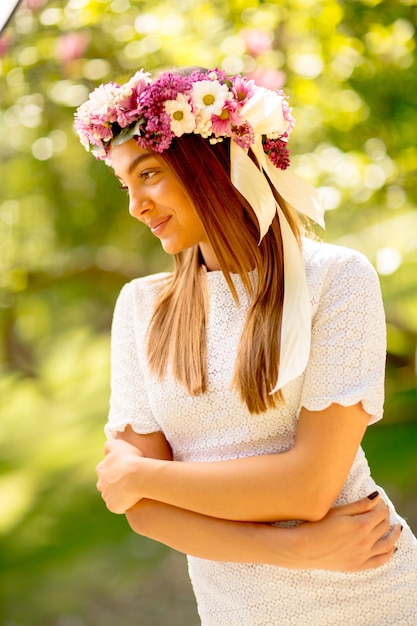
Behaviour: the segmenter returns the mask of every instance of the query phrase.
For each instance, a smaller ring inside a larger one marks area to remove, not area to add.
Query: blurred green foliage
[[[170,267],[170,260],[159,250],[159,244],[127,215],[126,203],[108,169],[85,152],[71,131],[74,110],[100,82],[125,76],[142,66],[150,70],[168,66],[195,64],[246,73],[266,85],[286,88],[297,122],[291,141],[294,170],[321,188],[328,206],[325,239],[364,251],[379,271],[388,320],[388,349],[386,421],[369,431],[364,442],[376,477],[392,489],[417,528],[417,431],[416,356],[417,332],[417,189],[415,184],[417,160],[417,83],[415,37],[417,0],[228,0],[25,0],[0,38],[0,349],[1,369],[0,392],[0,623],[10,626],[76,626],[193,623],[181,610],[159,605],[158,610],[136,604],[148,572],[167,554],[165,548],[131,535],[123,518],[108,514],[95,491],[94,465],[100,459],[108,397],[108,342],[112,311],[120,286],[130,278]]]

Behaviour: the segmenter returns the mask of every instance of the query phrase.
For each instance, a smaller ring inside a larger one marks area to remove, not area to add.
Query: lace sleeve
[[[154,417],[149,405],[145,388],[143,372],[140,362],[140,349],[137,338],[137,330],[135,326],[134,308],[135,304],[133,284],[129,283],[123,287],[116,304],[113,318],[111,340],[111,386],[110,409],[108,421],[105,427],[106,437],[114,437],[116,432],[124,431],[127,425],[131,425],[134,431],[140,434],[148,434],[152,432],[160,431],[160,427]]]
[[[321,410],[333,403],[349,406],[361,402],[366,412],[371,415],[369,424],[381,419],[383,411],[386,346],[386,334],[385,319],[378,277],[375,270],[364,256],[352,251],[343,251],[340,256],[328,269],[317,309],[313,318],[311,354],[305,374],[301,405],[310,410]]]

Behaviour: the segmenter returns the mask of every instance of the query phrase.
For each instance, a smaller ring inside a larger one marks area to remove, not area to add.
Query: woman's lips
[[[166,224],[169,221],[170,217],[169,215],[168,217],[156,218],[152,220],[147,224],[150,228],[152,233],[156,236],[159,236],[164,228]]]

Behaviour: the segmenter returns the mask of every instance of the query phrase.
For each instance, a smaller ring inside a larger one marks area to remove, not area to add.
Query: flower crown
[[[257,133],[261,137],[263,150],[278,169],[285,170],[290,164],[287,144],[294,122],[285,94],[281,91],[274,91],[258,86],[254,82],[239,75],[228,77],[224,71],[216,69],[211,71],[196,70],[186,76],[167,71],[153,81],[149,73],[140,70],[126,83],[122,85],[113,82],[101,85],[91,93],[88,100],[76,110],[74,125],[82,144],[99,159],[107,159],[111,145],[116,145],[134,137],[141,148],[149,148],[160,153],[169,148],[173,138],[192,132],[208,139],[212,143],[216,143],[228,137],[243,149],[247,149],[255,143]],[[268,112],[275,115],[273,122],[268,124],[268,132],[262,133],[262,118],[268,118]],[[261,103],[262,115],[259,120],[259,103]]]

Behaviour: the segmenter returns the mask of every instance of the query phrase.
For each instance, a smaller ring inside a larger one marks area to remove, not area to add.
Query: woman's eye
[[[157,170],[144,170],[139,174],[139,178],[144,181],[146,181],[154,177],[157,172],[155,171]]]
[[[140,182],[145,183],[153,178],[160,171],[157,169],[148,169],[138,172],[137,176]],[[129,188],[120,178],[119,180],[119,189],[127,193],[129,193]]]

